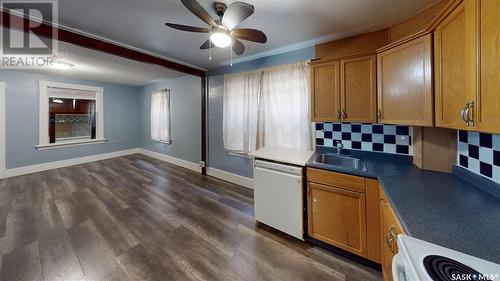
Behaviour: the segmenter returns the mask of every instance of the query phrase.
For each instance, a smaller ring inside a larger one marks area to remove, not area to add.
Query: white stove
[[[423,281],[427,280],[434,281],[448,280],[452,281],[456,280],[487,281],[500,281],[500,265],[433,244],[404,235],[398,235],[398,243],[399,251],[393,260],[392,267],[393,281]]]

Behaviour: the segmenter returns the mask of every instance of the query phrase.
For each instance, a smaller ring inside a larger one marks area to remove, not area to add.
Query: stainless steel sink
[[[343,168],[356,170],[363,171],[367,171],[366,167],[362,160],[352,157],[335,154],[318,154],[314,162],[315,163],[329,165]]]

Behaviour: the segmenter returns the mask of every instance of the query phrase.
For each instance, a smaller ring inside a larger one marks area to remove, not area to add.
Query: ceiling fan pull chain
[[[233,66],[232,59],[233,55],[232,57],[233,50],[232,52],[233,48],[233,43],[231,40],[230,53],[230,66]]]
[[[211,62],[212,58],[212,51],[211,53],[212,47],[212,43],[210,39],[209,42],[209,59]]]

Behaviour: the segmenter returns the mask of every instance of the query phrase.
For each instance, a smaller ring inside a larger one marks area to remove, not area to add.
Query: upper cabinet
[[[352,122],[373,123],[377,123],[376,116],[376,55],[366,56],[353,58],[340,61],[340,77],[341,117],[343,122]]]
[[[312,65],[311,71],[312,91],[312,120],[316,122],[333,122],[340,121],[340,109],[339,90],[340,92],[339,83],[339,62],[337,61],[332,62]]]
[[[500,133],[500,79],[497,77],[500,72],[500,25],[498,21],[500,17],[500,1],[496,0],[465,0],[466,18],[466,34],[472,43],[468,42],[466,46],[467,56],[467,60],[466,64],[469,80],[468,90],[474,93],[476,99],[474,105],[470,105],[471,120],[470,124],[475,130],[496,133]]]
[[[320,63],[316,62],[312,64],[312,120],[318,122],[357,122],[376,123],[376,58],[373,54],[372,56],[366,56],[356,57],[338,61],[322,62]]]
[[[500,1],[494,0],[465,0],[454,8],[437,27],[435,33],[435,44],[436,126],[457,129],[500,133],[500,80],[498,76],[500,69],[500,26],[497,21],[500,16]]]
[[[466,90],[466,55],[465,44],[466,40],[465,29],[466,25],[465,14],[465,4],[461,3],[446,19],[437,26],[434,35],[435,100],[435,116],[436,126],[458,129],[467,129],[466,124],[465,113],[469,102],[473,101],[474,97],[471,92]]]
[[[431,35],[429,34],[417,38],[410,41],[384,50],[377,55],[378,100],[378,118],[381,123],[412,125],[423,126],[433,126],[433,95],[432,91],[433,87],[432,82],[432,44]]]

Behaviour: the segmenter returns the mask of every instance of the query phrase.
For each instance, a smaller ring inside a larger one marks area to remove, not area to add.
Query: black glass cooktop
[[[441,256],[435,255],[429,255],[424,258],[423,262],[426,270],[429,275],[433,281],[443,281],[462,280],[466,279],[456,279],[459,278],[463,278],[469,276],[470,279],[466,280],[479,280],[481,274],[475,270],[459,262],[449,258]]]

